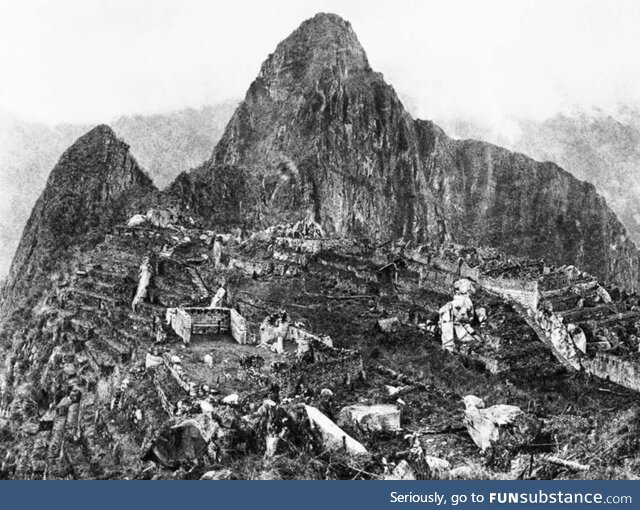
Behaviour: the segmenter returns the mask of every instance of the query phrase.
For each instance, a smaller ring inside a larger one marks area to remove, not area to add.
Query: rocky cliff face
[[[624,107],[610,115],[597,111],[580,111],[564,114],[558,114],[541,122],[531,119],[512,118],[508,120],[516,127],[517,136],[506,137],[490,126],[479,122],[457,117],[440,119],[441,124],[456,138],[471,138],[490,141],[506,148],[529,155],[540,161],[553,161],[579,179],[592,183],[625,227],[630,238],[637,245],[640,241],[640,206],[637,199],[640,189],[637,177],[640,166],[640,113],[637,109]]]
[[[34,208],[25,228],[13,261],[4,294],[3,304],[13,303],[16,298],[25,297],[33,280],[52,271],[65,260],[65,255],[75,247],[86,247],[95,244],[109,227],[116,222],[124,220],[131,211],[136,209],[136,202],[155,190],[150,178],[140,169],[128,150],[128,145],[118,139],[109,127],[103,125],[95,128],[77,140],[62,156],[50,175],[45,188]]]
[[[433,170],[431,184],[443,200],[448,236],[460,244],[493,246],[509,254],[541,258],[557,264],[573,264],[604,279],[632,289],[638,289],[639,260],[637,248],[627,237],[625,229],[592,184],[577,179],[553,163],[539,163],[528,157],[483,142],[451,140],[438,130],[431,162]]]
[[[269,56],[230,122],[210,161],[194,172],[180,175],[170,190],[202,216],[215,222],[256,227],[312,217],[330,234],[365,234],[381,241],[399,237],[417,242],[446,240],[493,246],[516,255],[540,256],[555,264],[574,263],[602,278],[636,289],[638,278],[638,253],[622,226],[592,186],[578,180],[555,165],[541,163],[485,143],[452,140],[433,123],[413,120],[403,107],[392,87],[386,84],[380,74],[373,72],[350,24],[335,15],[320,14],[303,24]]]

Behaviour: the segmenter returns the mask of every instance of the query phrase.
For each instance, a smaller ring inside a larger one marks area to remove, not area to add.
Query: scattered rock
[[[400,326],[400,320],[396,317],[391,317],[393,318],[380,319],[377,321],[377,325],[380,330],[387,333],[394,332],[398,330]]]
[[[142,460],[151,460],[171,469],[175,469],[185,462],[191,462],[205,453],[207,449],[208,442],[200,424],[195,419],[188,419],[172,426],[168,426],[162,429],[143,454]]]
[[[383,404],[369,406],[358,404],[345,407],[341,410],[338,416],[338,426],[347,427],[356,425],[362,429],[368,431],[392,431],[400,429],[400,409],[393,405]]]
[[[476,291],[475,284],[470,280],[466,278],[462,278],[454,282],[453,286],[456,293],[463,295],[473,295]]]
[[[210,354],[206,354],[203,359],[204,363],[208,366],[211,367],[213,366],[213,358]]]
[[[237,394],[232,394],[223,398],[222,401],[224,404],[231,405],[237,405],[239,402],[239,395]]]
[[[452,469],[449,473],[449,478],[453,480],[473,480],[486,479],[490,477],[486,470],[480,466],[474,465],[463,465]]]
[[[127,223],[128,228],[129,227],[133,227],[142,225],[146,223],[146,218],[144,215],[140,214],[136,214],[129,219]]]
[[[578,326],[574,324],[568,324],[567,329],[575,347],[585,355],[587,351],[587,339],[585,334],[583,330]]]
[[[610,295],[607,290],[600,286],[598,286],[597,291],[597,295],[603,303],[611,303],[612,299]]]
[[[259,336],[260,334],[260,345],[269,345],[277,341],[279,337],[287,340],[290,325],[290,321],[287,313],[283,309],[280,312],[271,314],[264,319],[260,327]]]
[[[416,480],[416,475],[414,470],[406,460],[401,460],[394,469],[393,472],[385,477],[388,480]]]
[[[145,360],[145,368],[150,368],[158,366],[162,364],[163,360],[161,356],[158,356],[148,352],[146,355]]]
[[[447,460],[437,457],[426,455],[425,460],[429,468],[431,478],[436,479],[445,479],[449,477],[450,472],[451,468],[451,464]]]
[[[401,387],[397,387],[389,385],[385,385],[387,392],[390,396],[394,396],[395,395],[401,391]]]
[[[200,480],[230,480],[235,478],[232,471],[228,469],[222,469],[220,470],[215,470],[209,471],[203,474]]]
[[[212,404],[205,400],[202,400],[198,402],[198,403],[203,414],[211,415],[214,411],[214,406],[213,408]]]
[[[225,301],[227,293],[226,286],[224,282],[219,288],[212,300],[210,304],[210,308],[216,308],[221,307],[226,305]]]
[[[496,405],[485,409],[485,404],[483,400],[473,395],[468,395],[463,398],[466,407],[464,422],[471,437],[475,444],[484,452],[494,444],[499,438],[499,427],[512,423],[515,418],[523,413],[519,407],[510,405]]]

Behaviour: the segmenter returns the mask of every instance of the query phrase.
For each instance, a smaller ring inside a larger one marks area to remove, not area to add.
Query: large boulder
[[[204,428],[202,423],[194,419],[187,419],[175,424],[170,424],[162,429],[148,447],[142,456],[143,460],[150,460],[174,470],[184,463],[193,461],[206,453],[211,433]]]
[[[346,452],[353,454],[362,454],[367,453],[366,448],[359,442],[351,437],[320,411],[316,408],[311,406],[305,405],[304,407],[313,428],[319,431],[322,438],[325,449],[330,450],[346,450]]]
[[[388,404],[368,405],[357,404],[345,407],[341,410],[338,416],[338,425],[342,427],[349,427],[356,426],[367,431],[392,431],[400,429],[400,409],[393,405]]]
[[[473,395],[469,395],[462,398],[466,408],[464,422],[471,438],[478,447],[484,452],[493,446],[499,440],[499,431],[500,427],[510,425],[519,416],[523,414],[522,410],[516,406],[500,404],[485,408],[485,404],[483,400]]]

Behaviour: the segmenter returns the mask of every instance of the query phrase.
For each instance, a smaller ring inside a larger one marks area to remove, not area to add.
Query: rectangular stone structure
[[[243,344],[247,342],[246,321],[235,309],[216,307],[212,308],[196,307],[189,307],[187,308],[171,308],[167,310],[167,321],[173,329],[183,340],[186,344],[190,343],[191,335],[231,335],[238,343]]]

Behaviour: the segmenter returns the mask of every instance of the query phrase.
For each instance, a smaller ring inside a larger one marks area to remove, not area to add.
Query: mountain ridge
[[[167,191],[175,200],[188,204],[191,210],[212,221],[253,229],[311,218],[332,235],[365,235],[382,242],[398,237],[415,243],[452,241],[470,245],[486,244],[514,255],[542,257],[555,264],[576,264],[601,278],[633,289],[638,288],[640,257],[621,224],[593,188],[550,163],[538,163],[532,159],[482,142],[453,140],[432,122],[412,119],[395,92],[371,67],[350,25],[334,15],[320,14],[300,26],[267,58],[208,161],[194,171],[181,174]],[[320,40],[327,44],[320,50],[311,50],[307,43]],[[327,35],[317,39],[321,27]]]

